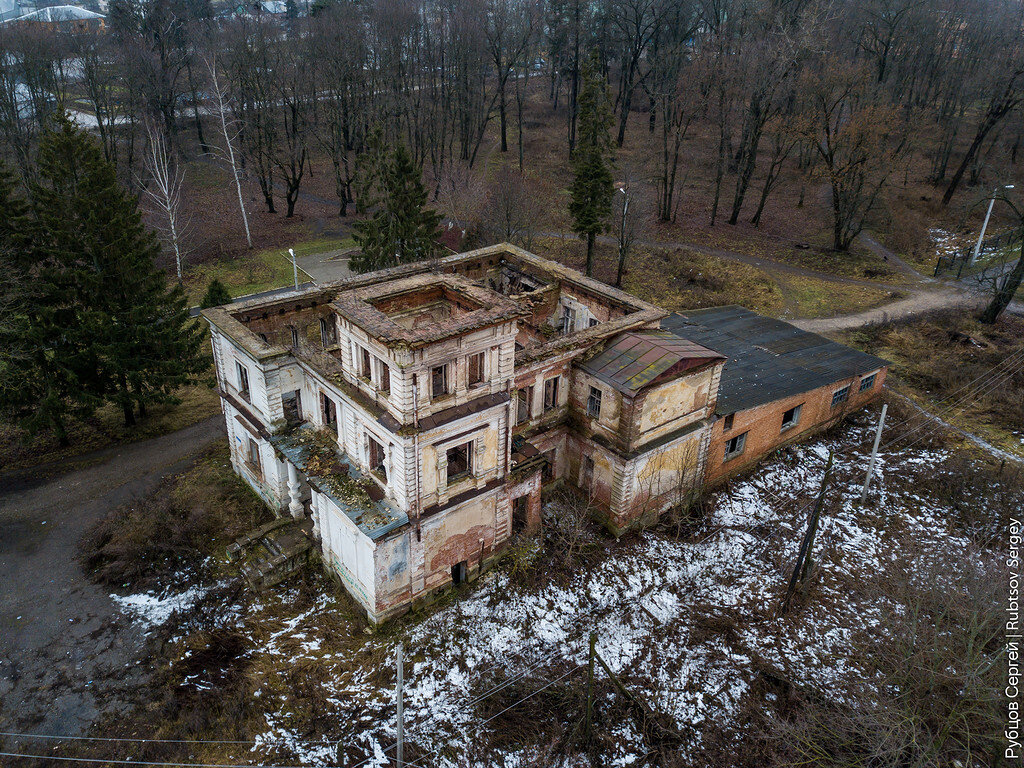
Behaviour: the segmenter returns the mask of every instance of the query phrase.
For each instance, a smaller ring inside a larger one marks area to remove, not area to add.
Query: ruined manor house
[[[440,588],[472,578],[488,567],[514,536],[539,529],[544,489],[564,483],[588,497],[595,514],[614,534],[651,519],[799,436],[823,427],[878,395],[884,384],[886,362],[736,306],[673,314],[559,264],[505,244],[204,311],[211,328],[214,357],[234,469],[282,517],[298,519],[321,552],[323,562],[376,622],[397,614]]]

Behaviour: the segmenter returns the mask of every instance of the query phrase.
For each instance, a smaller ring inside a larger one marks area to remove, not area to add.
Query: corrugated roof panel
[[[611,340],[602,352],[580,367],[626,392],[635,393],[681,362],[694,359],[696,366],[707,360],[721,358],[720,354],[699,344],[664,330],[654,330],[623,333]]]

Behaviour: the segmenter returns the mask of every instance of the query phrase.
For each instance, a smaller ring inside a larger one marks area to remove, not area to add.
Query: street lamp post
[[[1013,189],[1015,185],[1006,185],[996,189],[990,199],[990,203],[980,232],[978,240],[973,250],[967,266],[971,265],[979,258],[985,234],[987,228],[997,195],[1003,189]]]
[[[617,186],[617,191],[623,194],[623,202],[620,226],[618,256],[618,265],[616,283],[616,287],[621,287],[622,279],[624,270],[626,242],[625,227],[630,199],[628,192],[628,185],[622,184]]]
[[[289,248],[288,250],[291,260],[293,267],[293,274],[294,286],[296,290],[299,288],[299,284],[298,279],[296,258],[293,249]]]

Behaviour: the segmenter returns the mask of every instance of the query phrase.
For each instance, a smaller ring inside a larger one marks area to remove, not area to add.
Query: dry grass
[[[1007,357],[1024,349],[1024,319],[1006,313],[994,326],[982,325],[972,316],[955,309],[935,313],[906,322],[878,325],[843,334],[842,341],[892,361],[889,384],[946,420],[1009,450],[1020,452],[1024,411],[1024,371],[1018,361],[998,368]],[[992,371],[1004,374],[993,379]]]
[[[860,312],[895,301],[903,296],[899,291],[865,286],[831,282],[803,276],[780,274],[777,279],[781,287],[786,300],[788,317],[805,318],[830,317]]]
[[[146,417],[132,427],[125,427],[121,409],[111,405],[102,406],[92,417],[82,420],[68,420],[69,447],[61,447],[49,432],[30,435],[14,424],[0,422],[0,465],[6,470],[19,470],[27,467],[58,462],[65,464],[86,453],[111,446],[159,436],[174,432],[220,413],[219,398],[212,380],[181,388],[175,393],[179,402],[149,406]]]
[[[232,472],[227,445],[223,441],[201,457],[191,469],[181,475],[165,479],[153,493],[112,511],[88,530],[80,543],[80,556],[84,569],[96,581],[104,585],[140,589],[180,571],[196,569],[205,557],[220,552],[231,540],[270,515],[263,502]]]

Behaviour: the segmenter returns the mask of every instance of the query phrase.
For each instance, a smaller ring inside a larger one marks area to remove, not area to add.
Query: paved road
[[[223,435],[223,417],[218,415],[169,435],[101,451],[81,457],[92,464],[51,480],[25,474],[0,476],[0,730],[62,734],[78,734],[101,713],[120,711],[119,694],[132,689],[142,679],[139,666],[144,640],[138,627],[119,613],[108,592],[89,581],[77,563],[77,543],[85,530],[109,511],[152,490],[162,478],[188,468],[195,455]]]

